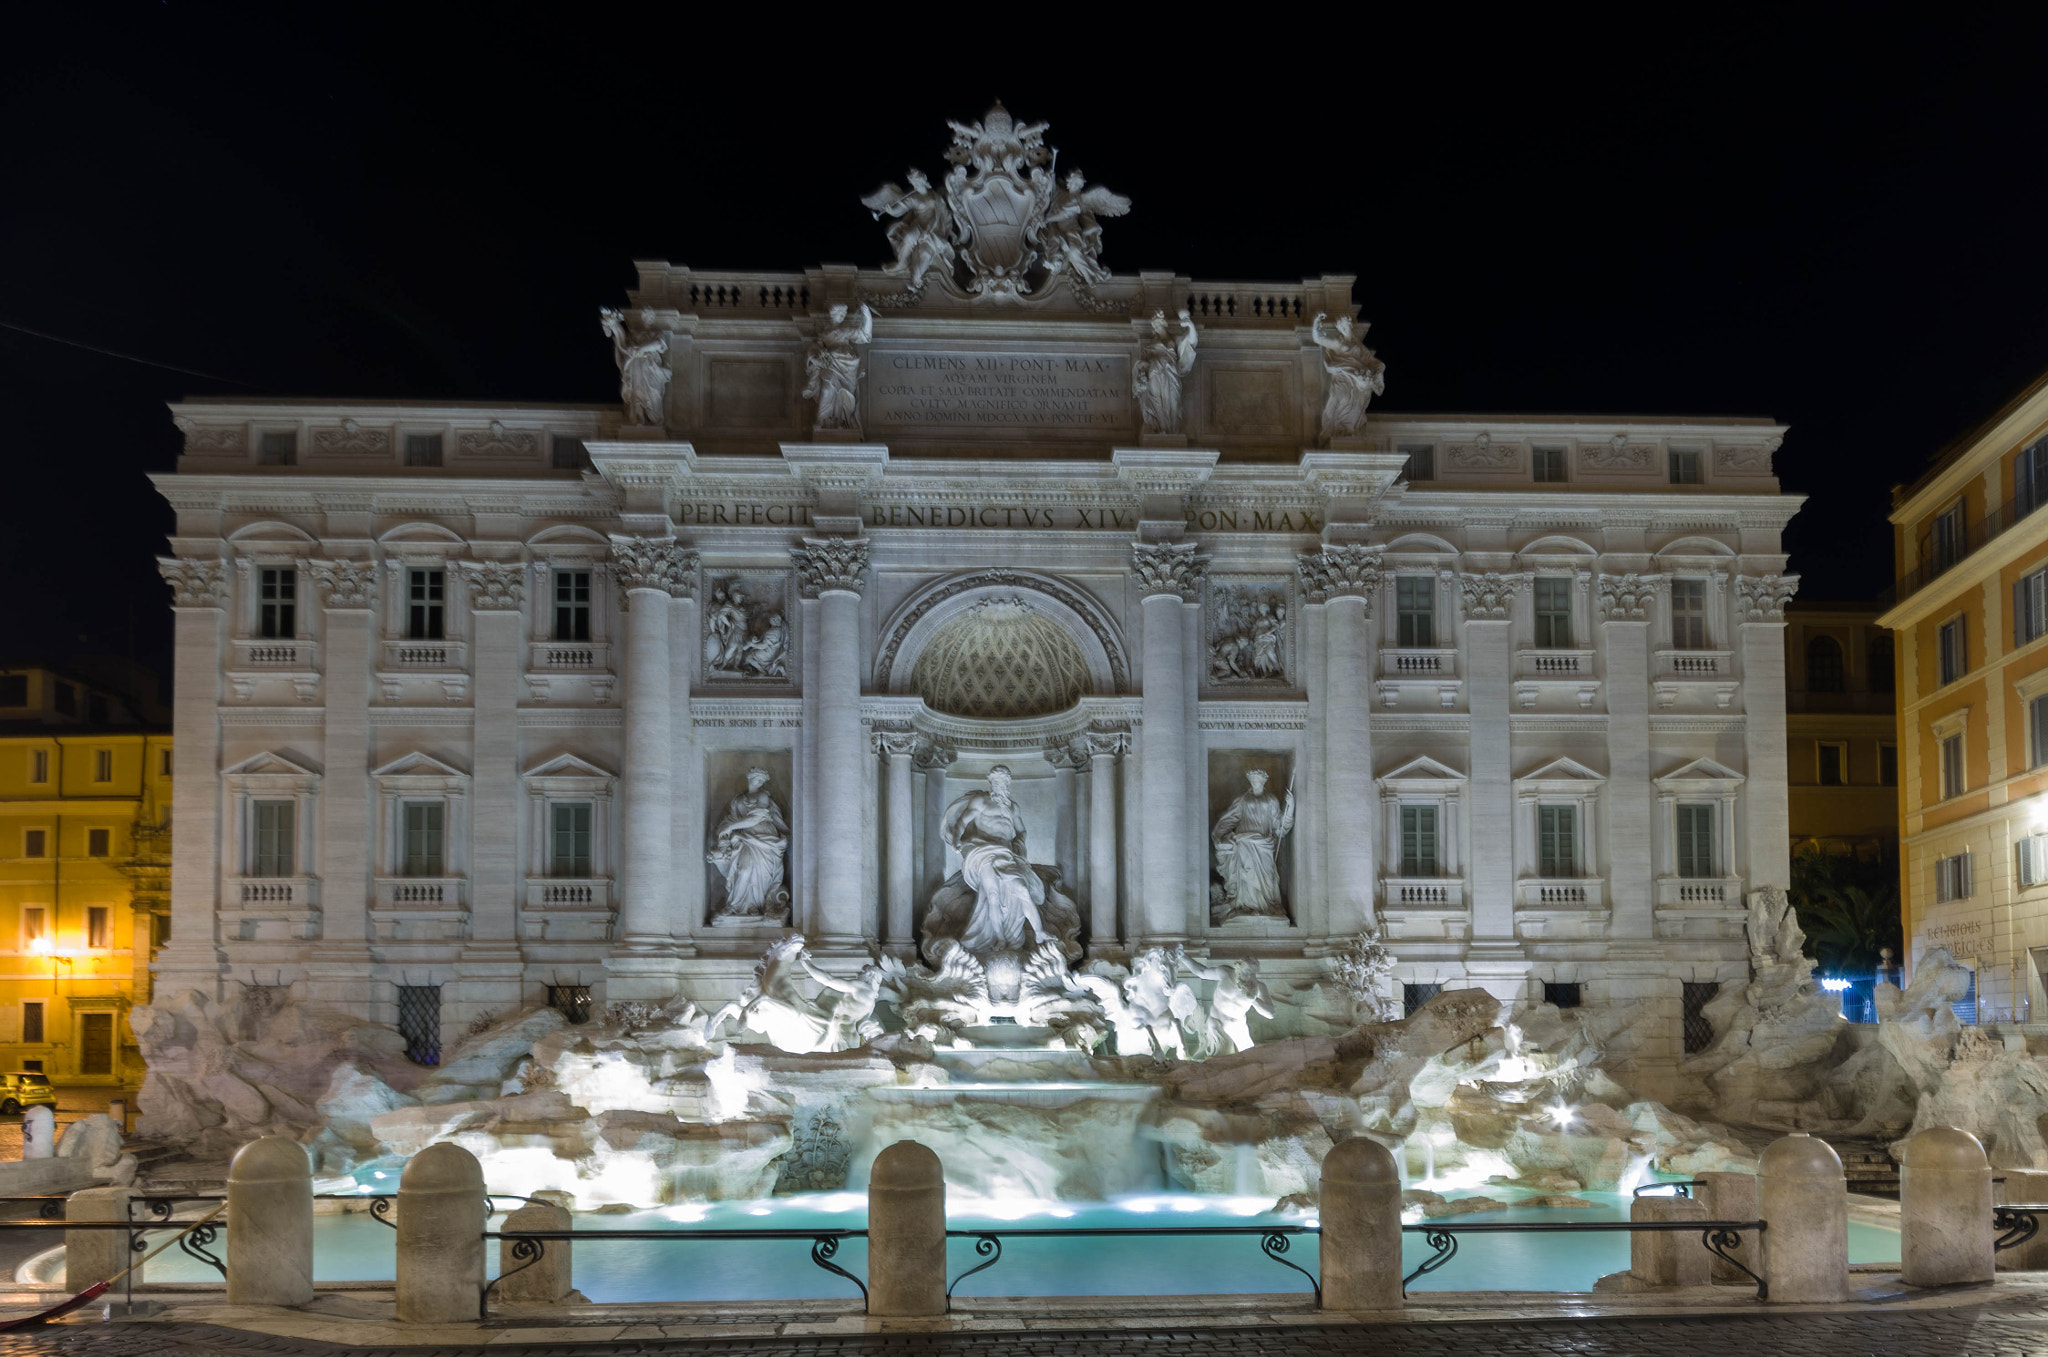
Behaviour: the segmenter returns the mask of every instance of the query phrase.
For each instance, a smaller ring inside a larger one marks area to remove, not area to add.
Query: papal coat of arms
[[[977,124],[949,123],[955,138],[945,157],[955,166],[936,189],[918,169],[909,171],[910,189],[889,182],[861,201],[878,217],[893,217],[887,236],[897,256],[884,272],[907,278],[910,292],[921,292],[931,277],[966,295],[1007,302],[1047,291],[1062,273],[1083,291],[1111,276],[1099,261],[1102,217],[1123,216],[1130,208],[1129,199],[1088,183],[1078,170],[1057,174],[1057,151],[1044,144],[1045,123],[1018,124],[999,103]]]

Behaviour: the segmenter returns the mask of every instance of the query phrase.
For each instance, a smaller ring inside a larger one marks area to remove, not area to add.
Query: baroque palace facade
[[[174,919],[158,982],[219,998],[253,984],[399,1026],[427,1059],[434,1034],[527,1004],[732,998],[771,941],[800,929],[821,967],[849,970],[875,949],[913,955],[935,900],[976,882],[991,805],[1019,830],[1039,910],[1074,909],[1089,957],[1164,943],[1216,958],[1258,957],[1278,1003],[1270,1035],[1340,1018],[1331,961],[1368,928],[1380,928],[1411,997],[1441,983],[1633,1013],[1641,1064],[1676,1070],[1686,1013],[1747,969],[1746,895],[1787,881],[1783,527],[1797,507],[1771,475],[1783,429],[1768,421],[1365,415],[1384,370],[1362,342],[1349,276],[1262,286],[1103,270],[1099,220],[1129,205],[1107,191],[1049,179],[1041,133],[996,113],[959,133],[952,176],[867,200],[891,219],[892,266],[735,275],[645,262],[626,310],[605,315],[622,376],[622,408],[187,400],[181,463],[156,483],[179,517],[166,573],[177,609]]]

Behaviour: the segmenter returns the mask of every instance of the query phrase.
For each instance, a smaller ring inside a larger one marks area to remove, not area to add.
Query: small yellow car
[[[0,1073],[0,1114],[16,1114],[29,1106],[42,1105],[54,1108],[57,1104],[56,1091],[45,1074],[33,1072]]]

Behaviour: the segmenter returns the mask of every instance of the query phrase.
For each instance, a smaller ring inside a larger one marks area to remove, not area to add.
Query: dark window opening
[[[1442,990],[1442,982],[1403,982],[1403,1000],[1404,1016],[1412,1015]]]
[[[402,986],[398,987],[398,1027],[406,1044],[405,1057],[417,1065],[438,1066],[441,1052],[441,986]]]
[[[1704,1013],[1704,1009],[1720,990],[1720,982],[1702,982],[1688,981],[1683,983],[1682,1010],[1683,1036],[1683,1048],[1686,1055],[1705,1051],[1712,1043],[1715,1033]]]
[[[592,999],[590,986],[584,985],[548,985],[547,990],[547,1001],[549,1006],[562,1014],[569,1024],[578,1025],[588,1022],[592,1011]]]
[[[1547,981],[1543,983],[1544,995],[1544,1002],[1562,1010],[1580,1007],[1583,1003],[1581,982],[1557,982]]]

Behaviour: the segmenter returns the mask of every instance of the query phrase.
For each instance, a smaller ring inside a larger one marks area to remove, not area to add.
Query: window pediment
[[[224,770],[223,777],[280,776],[294,778],[319,778],[319,770],[303,765],[273,751],[265,751]]]
[[[1412,759],[1377,779],[1382,787],[1388,791],[1417,793],[1428,792],[1439,793],[1461,790],[1468,780],[1466,775],[1426,755]]]
[[[1604,775],[1569,757],[1558,757],[1515,779],[1517,784],[1543,784],[1554,783],[1569,784],[1575,789],[1592,789],[1606,780]]]
[[[1746,780],[1744,775],[1710,758],[1702,757],[1690,761],[1653,780],[1660,789],[1667,792],[1718,792],[1737,788]]]

